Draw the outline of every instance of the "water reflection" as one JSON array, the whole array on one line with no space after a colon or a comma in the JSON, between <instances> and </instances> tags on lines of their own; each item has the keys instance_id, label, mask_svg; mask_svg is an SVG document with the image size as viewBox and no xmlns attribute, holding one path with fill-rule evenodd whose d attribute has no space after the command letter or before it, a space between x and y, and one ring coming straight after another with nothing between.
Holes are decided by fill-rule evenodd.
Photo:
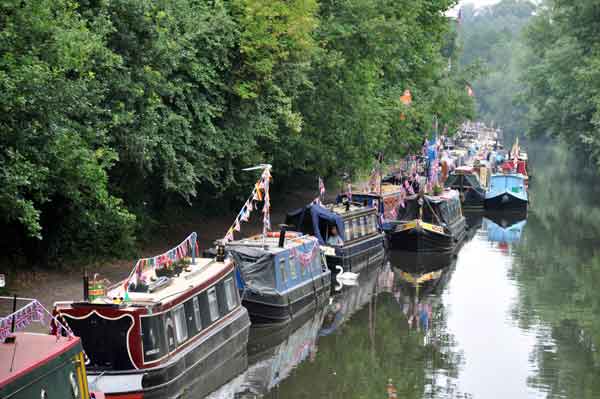
<instances>
[{"instance_id":1,"label":"water reflection","mask_svg":"<svg viewBox=\"0 0 600 399\"><path fill-rule=\"evenodd\" d=\"M535 334L536 342L531 354L532 361L537 370L528 380L530 387L545 392L548 397L589 398L600 397L600 357L598 350L600 343L600 292L597 285L600 280L600 249L598 245L600 234L600 209L598 205L600 190L597 178L586 177L586 170L574 162L569 152L559 146L547 150L538 161L547 167L537 169L532 193L535 212L529 219L522 242L515 250L515 261L511 271L511 277L519 285L519 299L512 312L513 318L525 330ZM559 183L560 189L551 189Z\"/></svg>"}]
</instances>

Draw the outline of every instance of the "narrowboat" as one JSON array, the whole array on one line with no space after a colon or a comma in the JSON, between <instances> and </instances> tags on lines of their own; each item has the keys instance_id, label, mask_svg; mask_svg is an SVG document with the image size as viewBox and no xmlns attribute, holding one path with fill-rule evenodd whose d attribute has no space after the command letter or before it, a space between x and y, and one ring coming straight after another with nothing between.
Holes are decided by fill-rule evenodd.
<instances>
[{"instance_id":1,"label":"narrowboat","mask_svg":"<svg viewBox=\"0 0 600 399\"><path fill-rule=\"evenodd\" d=\"M385 253L384 246L384 234L379 231L377 208L351 203L347 200L345 204L332 204L322 205L313 203L303 208L287 213L286 224L295 226L302 233L315 236L326 255L327 264L334 276L339 270L356 273L371 265L379 265L383 263ZM338 239L331 237L333 227L337 231Z\"/></svg>"},{"instance_id":2,"label":"narrowboat","mask_svg":"<svg viewBox=\"0 0 600 399\"><path fill-rule=\"evenodd\" d=\"M485 196L485 208L488 210L526 211L528 206L528 197L526 181L526 176L519 174L495 174L491 176L489 188Z\"/></svg>"},{"instance_id":3,"label":"narrowboat","mask_svg":"<svg viewBox=\"0 0 600 399\"><path fill-rule=\"evenodd\" d=\"M331 273L325 262L317 238L284 229L280 232L269 232L242 239L226 242L225 248L235 262L241 294L242 302L248 311L252 322L258 324L269 324L286 323L306 312L317 309L329 298L331 286Z\"/></svg>"},{"instance_id":4,"label":"narrowboat","mask_svg":"<svg viewBox=\"0 0 600 399\"><path fill-rule=\"evenodd\" d=\"M455 251L466 236L466 220L462 213L458 190L445 190L438 196L420 194L412 196L406 199L404 207L399 207L398 220L393 222L394 228L389 231L388 238L391 249L421 252L437 252L450 253Z\"/></svg>"},{"instance_id":5,"label":"narrowboat","mask_svg":"<svg viewBox=\"0 0 600 399\"><path fill-rule=\"evenodd\" d=\"M40 303L33 299L0 297L4 300L13 300L16 306L16 300L29 302L19 309L14 308L12 313L0 319L0 397L8 399L27 399L36 398L49 399L53 398L70 399L100 399L105 397L101 393L89 392L86 374L85 355L79 338L71 334L66 337L22 331L32 321L43 322L46 311Z\"/></svg>"},{"instance_id":6,"label":"narrowboat","mask_svg":"<svg viewBox=\"0 0 600 399\"><path fill-rule=\"evenodd\" d=\"M204 396L243 371L248 363L238 361L245 356L250 323L247 311L241 305L233 262L220 256L213 258L197 258L196 233L192 234L176 248L154 258L140 259L127 279L107 288L94 284L93 296L88 288L89 283L84 279L84 301L56 302L53 310L58 319L65 322L81 340L89 360L88 379L90 386L104 392L107 398L123 399L178 398L192 390L197 397Z\"/></svg>"},{"instance_id":7,"label":"narrowboat","mask_svg":"<svg viewBox=\"0 0 600 399\"><path fill-rule=\"evenodd\" d=\"M477 210L484 208L485 196L486 191L485 184L487 173L487 168L477 168L470 166L463 166L455 169L449 176L445 183L445 187L456 190L460 193L460 197L463 208Z\"/></svg>"},{"instance_id":8,"label":"narrowboat","mask_svg":"<svg viewBox=\"0 0 600 399\"><path fill-rule=\"evenodd\" d=\"M397 219L397 213L405 195L406 191L401 184L395 184L403 181L400 179L392 178L383 179L389 183L382 183L379 192L358 192L344 193L339 195L336 202L343 203L348 200L366 207L373 207L377 209L379 217L380 228L385 232L390 231L393 227L392 223ZM419 192L418 182L414 181L415 187L410 186L411 192Z\"/></svg>"}]
</instances>

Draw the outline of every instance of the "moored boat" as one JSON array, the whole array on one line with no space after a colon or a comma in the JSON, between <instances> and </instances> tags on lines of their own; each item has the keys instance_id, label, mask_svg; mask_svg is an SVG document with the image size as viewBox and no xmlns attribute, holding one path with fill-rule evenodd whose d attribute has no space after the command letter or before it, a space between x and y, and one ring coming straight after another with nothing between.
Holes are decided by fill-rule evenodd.
<instances>
[{"instance_id":1,"label":"moored boat","mask_svg":"<svg viewBox=\"0 0 600 399\"><path fill-rule=\"evenodd\" d=\"M53 398L70 399L100 399L105 397L100 393L90 393L86 376L85 355L79 338L67 331L67 336L57 336L21 331L15 332L15 327L23 328L33 321L43 322L46 311L40 303L33 299L19 299L27 301L27 305L13 311L10 315L0 318L0 397L8 399L27 399L36 398L49 399ZM0 297L3 301L14 300L16 305L16 298Z\"/></svg>"},{"instance_id":2,"label":"moored boat","mask_svg":"<svg viewBox=\"0 0 600 399\"><path fill-rule=\"evenodd\" d=\"M196 233L192 234L178 246L159 256L139 260L128 278L105 290L96 284L94 295L89 297L84 281L84 301L56 302L54 309L55 315L66 323L82 340L83 346L89 358L88 377L90 386L105 392L107 398L129 399L166 398L177 398L191 388L199 395L205 395L241 372L239 358L245 353L250 323L246 309L242 307L237 287L233 262L220 258L196 258ZM200 385L197 378L203 378Z\"/></svg>"},{"instance_id":3,"label":"moored boat","mask_svg":"<svg viewBox=\"0 0 600 399\"><path fill-rule=\"evenodd\" d=\"M266 233L226 243L226 250L233 258L237 267L243 305L247 308L253 323L286 323L306 312L317 309L330 297L331 273L324 262L317 238L296 232L287 232L283 230L278 233Z\"/></svg>"},{"instance_id":4,"label":"moored boat","mask_svg":"<svg viewBox=\"0 0 600 399\"><path fill-rule=\"evenodd\" d=\"M294 225L303 233L313 235L317 238L326 255L327 265L334 274L338 271L337 266L341 267L343 271L358 272L371 265L382 265L384 257L384 234L379 231L377 209L370 206L365 206L347 201L343 204L332 204L322 205L314 203L289 213L286 218L286 224ZM339 239L330 236L334 227Z\"/></svg>"},{"instance_id":5,"label":"moored boat","mask_svg":"<svg viewBox=\"0 0 600 399\"><path fill-rule=\"evenodd\" d=\"M398 213L398 220L392 223L394 227L388 234L388 238L391 248L410 251L423 252L451 252L455 251L466 235L466 220L462 213L458 190L446 190L439 195L435 196L418 194L405 199L404 207L400 207Z\"/></svg>"},{"instance_id":6,"label":"moored boat","mask_svg":"<svg viewBox=\"0 0 600 399\"><path fill-rule=\"evenodd\" d=\"M484 207L486 189L480 178L480 169L469 166L463 166L455 169L449 176L445 183L445 187L457 190L460 194L461 203L465 209L483 209ZM483 168L484 174L487 168Z\"/></svg>"},{"instance_id":7,"label":"moored boat","mask_svg":"<svg viewBox=\"0 0 600 399\"><path fill-rule=\"evenodd\" d=\"M491 210L527 211L528 203L528 194L527 190L526 177L520 174L496 174L491 176L490 185L485 197L485 209Z\"/></svg>"}]
</instances>

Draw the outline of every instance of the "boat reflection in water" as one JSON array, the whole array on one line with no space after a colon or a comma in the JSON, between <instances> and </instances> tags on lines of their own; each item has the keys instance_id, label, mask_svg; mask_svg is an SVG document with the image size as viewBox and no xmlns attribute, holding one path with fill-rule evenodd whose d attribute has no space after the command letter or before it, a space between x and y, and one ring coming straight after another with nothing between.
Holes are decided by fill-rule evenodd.
<instances>
[{"instance_id":1,"label":"boat reflection in water","mask_svg":"<svg viewBox=\"0 0 600 399\"><path fill-rule=\"evenodd\" d=\"M407 320L408 328L419 331L423 334L423 344L431 344L438 334L432 333L432 319L434 319L435 308L441 306L440 299L443 290L449 280L456 263L456 257L441 257L435 254L428 254L414 258L402 258L404 262L393 265L396 278L396 284L392 292L393 297L400 307ZM393 260L401 258L397 255L389 259ZM408 263L407 259L411 260L415 263Z\"/></svg>"},{"instance_id":2,"label":"boat reflection in water","mask_svg":"<svg viewBox=\"0 0 600 399\"><path fill-rule=\"evenodd\" d=\"M386 277L386 272L390 272L389 267L386 268L378 267L364 271L360 274L356 285L344 287L341 292L335 295L329 307L324 319L323 326L319 334L321 336L326 336L333 333L346 321L359 310L371 301L372 297L377 294L378 281Z\"/></svg>"},{"instance_id":3,"label":"boat reflection in water","mask_svg":"<svg viewBox=\"0 0 600 399\"><path fill-rule=\"evenodd\" d=\"M335 334L336 330L354 314L372 300L376 294L381 267L365 269L361 272L356 285L352 286L344 286L341 291L333 297L330 304L309 315L304 315L283 326L252 327L248 344L248 369L242 374L210 395L209 399L242 398L254 398L263 396L276 391L278 386L297 368L304 364L310 364L316 361L318 354L318 341L319 337Z\"/></svg>"},{"instance_id":4,"label":"boat reflection in water","mask_svg":"<svg viewBox=\"0 0 600 399\"><path fill-rule=\"evenodd\" d=\"M498 215L491 214L486 216L483 220L483 230L487 232L488 240L492 243L497 243L499 249L504 252L508 252L510 249L510 244L514 244L520 242L523 232L527 222L526 218L522 216Z\"/></svg>"},{"instance_id":5,"label":"boat reflection in water","mask_svg":"<svg viewBox=\"0 0 600 399\"><path fill-rule=\"evenodd\" d=\"M254 398L265 395L275 387L283 380L288 377L295 367L307 360L313 361L317 352L317 338L327 309L323 308L314 313L303 316L284 326L266 326L252 329L248 349L248 358L249 366L246 371L207 397L207 399Z\"/></svg>"}]
</instances>

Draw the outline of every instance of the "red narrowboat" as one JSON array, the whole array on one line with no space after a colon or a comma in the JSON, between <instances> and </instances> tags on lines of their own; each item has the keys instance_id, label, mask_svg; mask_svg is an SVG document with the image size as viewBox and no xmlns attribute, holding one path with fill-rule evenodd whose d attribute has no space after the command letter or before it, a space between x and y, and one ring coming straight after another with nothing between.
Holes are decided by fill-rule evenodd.
<instances>
[{"instance_id":1,"label":"red narrowboat","mask_svg":"<svg viewBox=\"0 0 600 399\"><path fill-rule=\"evenodd\" d=\"M81 302L56 302L54 309L55 315L81 337L84 348L89 358L88 379L91 389L102 390L108 399L175 398L190 392L199 397L204 396L243 371L247 365L246 348L250 323L247 311L241 305L233 263L220 256L213 258L196 258L196 234L192 233L182 244L162 255L139 260L131 274L127 279L107 289L103 296L101 287L94 286L95 296Z\"/></svg>"}]
</instances>

